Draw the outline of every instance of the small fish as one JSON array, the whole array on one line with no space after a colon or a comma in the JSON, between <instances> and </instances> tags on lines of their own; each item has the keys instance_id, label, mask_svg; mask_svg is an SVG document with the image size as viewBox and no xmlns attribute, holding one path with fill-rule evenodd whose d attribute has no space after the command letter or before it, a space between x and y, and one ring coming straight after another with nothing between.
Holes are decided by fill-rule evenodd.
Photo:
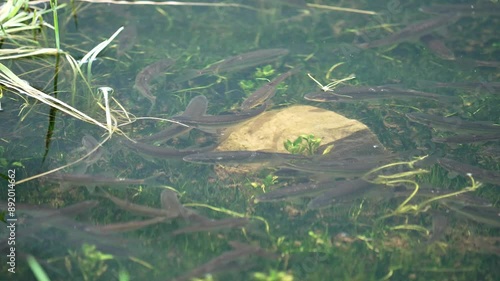
<instances>
[{"instance_id":1,"label":"small fish","mask_svg":"<svg viewBox=\"0 0 500 281\"><path fill-rule=\"evenodd\" d=\"M204 115L199 117L177 116L171 117L170 119L177 122L193 127L203 130L207 130L219 128L226 128L244 122L257 116L264 112L267 108L267 104L263 104L263 105L251 110L239 112L238 113L223 115Z\"/></svg>"},{"instance_id":2,"label":"small fish","mask_svg":"<svg viewBox=\"0 0 500 281\"><path fill-rule=\"evenodd\" d=\"M461 204L455 204L452 200L444 202L444 203L448 208L455 212L459 215L479 223L482 223L495 228L500 228L500 213L498 207L484 207L464 206Z\"/></svg>"},{"instance_id":3,"label":"small fish","mask_svg":"<svg viewBox=\"0 0 500 281\"><path fill-rule=\"evenodd\" d=\"M496 125L491 122L478 122L466 121L461 119L457 117L445 117L434 115L427 114L419 112L413 112L411 113L407 113L406 117L411 121L422 124L434 129L441 129L447 131L451 130L455 132L482 132L489 133L493 134L500 133L500 126Z\"/></svg>"},{"instance_id":4,"label":"small fish","mask_svg":"<svg viewBox=\"0 0 500 281\"><path fill-rule=\"evenodd\" d=\"M98 201L92 200L77 203L57 209L50 207L29 204L17 203L16 201L16 240L35 235L37 240L38 241L42 239L40 233L41 230L49 228L55 228L69 232L87 225L85 224L79 223L71 218L81 213L89 210L98 205ZM8 246L7 242L8 238L0 239L0 250L3 250L4 246ZM2 201L0 204L3 210L7 210L7 202ZM28 216L19 216L19 214L23 214Z\"/></svg>"},{"instance_id":5,"label":"small fish","mask_svg":"<svg viewBox=\"0 0 500 281\"><path fill-rule=\"evenodd\" d=\"M136 142L123 138L119 139L119 141L122 144L132 150L147 157L151 157L157 159L179 158L184 156L213 150L215 147L215 145L210 145L205 147L197 148L189 148L181 150L176 149L172 147L158 146L146 144L140 142Z\"/></svg>"},{"instance_id":6,"label":"small fish","mask_svg":"<svg viewBox=\"0 0 500 281\"><path fill-rule=\"evenodd\" d=\"M423 87L429 87L433 88L437 87L442 88L450 88L467 89L474 90L483 88L487 90L492 93L499 89L500 89L500 82L491 82L481 81L473 82L475 81L465 82L439 82L421 80L417 83Z\"/></svg>"},{"instance_id":7,"label":"small fish","mask_svg":"<svg viewBox=\"0 0 500 281\"><path fill-rule=\"evenodd\" d=\"M235 242L229 242L234 249L226 252L197 267L191 271L183 275L173 279L172 281L185 281L194 279L196 277L200 277L204 275L211 274L228 270L240 269L241 264L248 264L248 260L253 256L276 259L277 256L264 250L259 247Z\"/></svg>"},{"instance_id":8,"label":"small fish","mask_svg":"<svg viewBox=\"0 0 500 281\"><path fill-rule=\"evenodd\" d=\"M179 214L176 212L171 212L167 209L159 209L141 205L137 204L121 199L110 194L101 189L96 195L104 197L110 200L121 209L137 214L146 216L155 217L165 217L169 219L177 218Z\"/></svg>"},{"instance_id":9,"label":"small fish","mask_svg":"<svg viewBox=\"0 0 500 281\"><path fill-rule=\"evenodd\" d=\"M301 68L297 67L287 72L282 74L268 83L264 85L251 94L242 104L240 108L243 110L248 110L254 107L262 104L273 97L276 91L276 86L292 75L297 72Z\"/></svg>"},{"instance_id":10,"label":"small fish","mask_svg":"<svg viewBox=\"0 0 500 281\"><path fill-rule=\"evenodd\" d=\"M172 124L166 129L150 136L139 139L140 142L153 142L164 143L171 139L176 137L180 135L188 133L193 127L189 127L176 124ZM180 116L191 118L197 118L205 115L208 105L208 101L206 97L201 95L195 97L190 101L185 110Z\"/></svg>"},{"instance_id":11,"label":"small fish","mask_svg":"<svg viewBox=\"0 0 500 281\"><path fill-rule=\"evenodd\" d=\"M16 243L25 244L34 241L42 248L48 245L57 245L73 249L81 247L82 243L88 243L94 245L101 251L112 254L116 257L127 257L138 253L135 245L140 244L138 241L128 241L126 249L120 245L124 240L119 237L95 235L95 233L89 233L86 229L92 227L90 224L77 221L70 217L81 213L81 212L90 210L98 204L98 201L92 200L81 202L58 209L41 207L38 205L23 205L16 208L16 212L23 213L27 212L33 218L27 218L19 219L16 225ZM3 250L4 245L8 247L7 240L0 240L0 250Z\"/></svg>"},{"instance_id":12,"label":"small fish","mask_svg":"<svg viewBox=\"0 0 500 281\"><path fill-rule=\"evenodd\" d=\"M167 189L166 189L161 192L161 200L160 198L161 204L163 209L172 216L174 217L185 216L185 212L184 207L180 202L177 196L177 192Z\"/></svg>"},{"instance_id":13,"label":"small fish","mask_svg":"<svg viewBox=\"0 0 500 281\"><path fill-rule=\"evenodd\" d=\"M438 138L440 137L434 137L431 139L433 142L442 143L472 143L477 142L496 141L500 140L500 133L496 134L465 134L446 137Z\"/></svg>"},{"instance_id":14,"label":"small fish","mask_svg":"<svg viewBox=\"0 0 500 281\"><path fill-rule=\"evenodd\" d=\"M214 220L210 220L202 222L199 222L193 225L176 230L171 234L174 236L181 234L199 232L203 232L214 231L222 229L233 228L241 228L246 226L250 221L246 218L227 218L229 219Z\"/></svg>"},{"instance_id":15,"label":"small fish","mask_svg":"<svg viewBox=\"0 0 500 281\"><path fill-rule=\"evenodd\" d=\"M42 181L46 180L47 181L59 183L64 190L71 187L79 187L84 186L88 188L91 193L96 186L102 187L103 186L122 186L137 185L152 184L153 177L145 179L137 179L121 178L109 177L100 175L78 174L74 174L54 173L41 177Z\"/></svg>"},{"instance_id":16,"label":"small fish","mask_svg":"<svg viewBox=\"0 0 500 281\"><path fill-rule=\"evenodd\" d=\"M175 62L174 60L164 59L147 66L138 73L136 77L134 87L146 98L152 103L151 107L149 111L151 112L155 105L156 101L156 96L151 93L150 86L151 81L155 78L161 75L172 66Z\"/></svg>"},{"instance_id":17,"label":"small fish","mask_svg":"<svg viewBox=\"0 0 500 281\"><path fill-rule=\"evenodd\" d=\"M500 61L494 61L492 60L488 61L482 60L478 60L466 58L460 58L456 60L456 63L463 68L470 69L468 68L475 67L481 67L496 68L500 68Z\"/></svg>"},{"instance_id":18,"label":"small fish","mask_svg":"<svg viewBox=\"0 0 500 281\"><path fill-rule=\"evenodd\" d=\"M340 199L350 196L361 196L365 193L375 185L369 182L365 181L361 179L355 179L357 180L352 180L335 182L334 186L326 192L323 193L309 202L307 206L308 209L319 209L331 206L334 203Z\"/></svg>"},{"instance_id":19,"label":"small fish","mask_svg":"<svg viewBox=\"0 0 500 281\"><path fill-rule=\"evenodd\" d=\"M307 100L319 102L356 102L362 100L399 99L404 99L425 98L445 102L452 102L460 100L457 97L440 95L408 89L404 89L394 85L381 85L383 86L361 87L344 87L336 89L333 91L319 91L306 94L304 97Z\"/></svg>"},{"instance_id":20,"label":"small fish","mask_svg":"<svg viewBox=\"0 0 500 281\"><path fill-rule=\"evenodd\" d=\"M74 216L91 209L97 206L99 202L95 200L87 200L63 207L58 209L37 205L18 203L16 205L18 208L15 210L19 213L24 213L34 217L39 220L43 218L44 220L52 218L56 218L60 216L66 216L64 217ZM0 209L6 210L8 205L6 201L0 201Z\"/></svg>"},{"instance_id":21,"label":"small fish","mask_svg":"<svg viewBox=\"0 0 500 281\"><path fill-rule=\"evenodd\" d=\"M277 49L264 49L241 54L239 55L230 57L215 63L201 70L191 70L179 76L175 81L176 83L180 83L205 75L213 75L228 72L237 71L274 61L280 57L286 55L290 52L286 49Z\"/></svg>"},{"instance_id":22,"label":"small fish","mask_svg":"<svg viewBox=\"0 0 500 281\"><path fill-rule=\"evenodd\" d=\"M430 19L412 24L403 29L384 38L361 44L358 45L358 47L363 48L371 48L384 46L397 44L417 38L430 33L439 28L452 24L457 21L461 17L460 13L447 13Z\"/></svg>"},{"instance_id":23,"label":"small fish","mask_svg":"<svg viewBox=\"0 0 500 281\"><path fill-rule=\"evenodd\" d=\"M393 155L368 155L370 156L347 157L334 157L330 159L318 160L307 163L302 162L294 163L285 163L281 168L290 169L297 171L316 174L325 174L331 177L347 177L349 178L362 176L369 171L377 167L385 164L394 159Z\"/></svg>"},{"instance_id":24,"label":"small fish","mask_svg":"<svg viewBox=\"0 0 500 281\"><path fill-rule=\"evenodd\" d=\"M290 186L275 189L267 192L256 197L254 203L265 202L269 202L293 199L299 197L312 197L333 187L335 183L331 181L327 182L309 183L297 184Z\"/></svg>"},{"instance_id":25,"label":"small fish","mask_svg":"<svg viewBox=\"0 0 500 281\"><path fill-rule=\"evenodd\" d=\"M77 157L81 160L81 157L86 156L83 161L79 161L76 165L72 166L71 171L72 174L86 174L91 166L100 160L104 155L107 151L101 146L100 146L98 141L90 135L86 134L82 138L82 146L74 150L70 154L70 159L75 160L72 158Z\"/></svg>"},{"instance_id":26,"label":"small fish","mask_svg":"<svg viewBox=\"0 0 500 281\"><path fill-rule=\"evenodd\" d=\"M212 72L216 74L222 71L234 71L239 70L274 61L280 57L288 54L290 50L279 48L274 49L264 49L253 51L230 57L225 59L219 63L212 64L207 68L203 70L207 71Z\"/></svg>"},{"instance_id":27,"label":"small fish","mask_svg":"<svg viewBox=\"0 0 500 281\"><path fill-rule=\"evenodd\" d=\"M186 220L191 222L204 223L211 220L198 214L193 210L189 208L184 207L180 202L177 196L177 193L169 189L165 189L161 194L161 204L163 209L173 216L180 217Z\"/></svg>"},{"instance_id":28,"label":"small fish","mask_svg":"<svg viewBox=\"0 0 500 281\"><path fill-rule=\"evenodd\" d=\"M309 159L308 157L301 155L285 153L270 152L260 151L217 151L215 152L198 153L186 156L183 159L184 161L189 162L205 164L228 163L256 163L271 162L275 164L278 163L282 163L295 160L305 160Z\"/></svg>"},{"instance_id":29,"label":"small fish","mask_svg":"<svg viewBox=\"0 0 500 281\"><path fill-rule=\"evenodd\" d=\"M340 159L345 159L348 161L353 158L359 158L379 156L380 157L391 157L375 135L374 135L372 131L368 129L362 129L345 137L323 145L318 148L318 151L322 151L327 147L333 146L333 149L328 153L319 153L320 156L318 161L322 162L326 159L330 159L334 161ZM367 161L366 160L358 160L360 161Z\"/></svg>"},{"instance_id":30,"label":"small fish","mask_svg":"<svg viewBox=\"0 0 500 281\"><path fill-rule=\"evenodd\" d=\"M452 50L451 50L447 47L446 46L442 39L438 38L438 37L431 34L428 34L421 37L420 41L425 44L428 49L437 56L445 60L455 60L455 56Z\"/></svg>"},{"instance_id":31,"label":"small fish","mask_svg":"<svg viewBox=\"0 0 500 281\"><path fill-rule=\"evenodd\" d=\"M143 228L150 225L159 223L164 221L168 218L164 217L157 217L141 221L133 221L121 223L115 223L104 225L88 227L85 228L85 231L93 233L102 235L114 233L125 232L131 231Z\"/></svg>"},{"instance_id":32,"label":"small fish","mask_svg":"<svg viewBox=\"0 0 500 281\"><path fill-rule=\"evenodd\" d=\"M54 211L54 215L60 214L60 215L69 216L74 216L82 212L90 210L95 207L99 204L99 202L95 200L86 200L88 201L84 201L60 208ZM53 215L50 215L46 217L45 218L53 216Z\"/></svg>"},{"instance_id":33,"label":"small fish","mask_svg":"<svg viewBox=\"0 0 500 281\"><path fill-rule=\"evenodd\" d=\"M500 171L488 170L482 169L478 167L467 164L447 158L441 158L437 161L442 167L449 171L458 173L462 175L471 174L474 179L482 182L489 183L500 186Z\"/></svg>"}]
</instances>

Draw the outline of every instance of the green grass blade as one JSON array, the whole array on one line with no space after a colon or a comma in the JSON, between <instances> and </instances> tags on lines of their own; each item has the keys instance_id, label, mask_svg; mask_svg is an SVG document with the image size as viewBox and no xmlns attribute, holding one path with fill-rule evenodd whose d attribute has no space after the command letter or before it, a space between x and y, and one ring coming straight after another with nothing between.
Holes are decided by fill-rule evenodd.
<instances>
[{"instance_id":1,"label":"green grass blade","mask_svg":"<svg viewBox=\"0 0 500 281\"><path fill-rule=\"evenodd\" d=\"M40 265L33 256L28 256L27 259L28 264L32 271L37 281L50 281L50 279L46 273Z\"/></svg>"}]
</instances>

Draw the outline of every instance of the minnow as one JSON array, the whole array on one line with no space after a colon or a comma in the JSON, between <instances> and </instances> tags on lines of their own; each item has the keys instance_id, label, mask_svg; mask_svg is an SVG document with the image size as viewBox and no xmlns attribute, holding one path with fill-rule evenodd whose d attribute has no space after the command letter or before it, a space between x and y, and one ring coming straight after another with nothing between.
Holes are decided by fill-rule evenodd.
<instances>
[{"instance_id":1,"label":"minnow","mask_svg":"<svg viewBox=\"0 0 500 281\"><path fill-rule=\"evenodd\" d=\"M303 97L307 100L319 102L354 102L362 100L398 99L403 99L426 98L438 101L449 102L459 101L457 97L441 95L408 89L401 88L396 85L382 85L380 86L364 86L344 87L336 89L332 91L324 92L326 91L318 91L307 94Z\"/></svg>"},{"instance_id":2,"label":"minnow","mask_svg":"<svg viewBox=\"0 0 500 281\"><path fill-rule=\"evenodd\" d=\"M249 259L253 254L260 257L271 258L279 258L274 254L270 253L257 246L249 245L232 241L228 243L233 247L233 250L225 252L202 265L197 267L191 271L183 275L173 279L172 281L184 281L191 280L195 277L199 277L203 275L219 272L230 269L234 269L235 263L243 264L242 259Z\"/></svg>"},{"instance_id":3,"label":"minnow","mask_svg":"<svg viewBox=\"0 0 500 281\"><path fill-rule=\"evenodd\" d=\"M179 217L179 212L173 212L167 209L159 209L141 205L137 204L121 199L110 194L101 189L97 195L104 197L112 201L116 205L120 208L124 210L129 211L136 214L154 217L165 217L170 219Z\"/></svg>"},{"instance_id":4,"label":"minnow","mask_svg":"<svg viewBox=\"0 0 500 281\"><path fill-rule=\"evenodd\" d=\"M140 221L133 221L121 223L115 223L104 225L87 227L84 229L85 231L103 235L104 234L108 234L122 232L126 232L136 230L150 225L159 223L164 221L168 218L164 217L157 217L146 220Z\"/></svg>"},{"instance_id":5,"label":"minnow","mask_svg":"<svg viewBox=\"0 0 500 281\"><path fill-rule=\"evenodd\" d=\"M74 174L54 173L41 177L41 180L47 180L47 181L59 183L64 190L70 187L77 187L84 186L88 188L90 192L93 192L93 188L97 186L101 187L104 186L121 186L136 185L155 184L154 180L157 176L149 177L151 178L141 179L118 178L99 175L79 174Z\"/></svg>"},{"instance_id":6,"label":"minnow","mask_svg":"<svg viewBox=\"0 0 500 281\"><path fill-rule=\"evenodd\" d=\"M214 220L210 220L202 222L197 223L193 225L176 230L171 234L174 236L181 234L197 232L213 231L222 229L231 228L236 228L243 227L247 225L249 221L247 218L227 218L229 219Z\"/></svg>"},{"instance_id":7,"label":"minnow","mask_svg":"<svg viewBox=\"0 0 500 281\"><path fill-rule=\"evenodd\" d=\"M201 129L207 129L224 128L232 126L243 122L253 118L259 115L265 111L267 107L267 104L264 104L252 110L238 112L238 113L223 115L205 115L198 117L175 116L170 118L171 120L193 127Z\"/></svg>"},{"instance_id":8,"label":"minnow","mask_svg":"<svg viewBox=\"0 0 500 281\"><path fill-rule=\"evenodd\" d=\"M406 113L406 117L411 121L422 124L434 129L451 130L455 132L484 132L493 134L500 133L500 125L496 125L491 122L487 122L481 121L477 122L471 121L467 121L463 120L456 116L452 117L446 117L418 112L414 112L410 113Z\"/></svg>"},{"instance_id":9,"label":"minnow","mask_svg":"<svg viewBox=\"0 0 500 281\"><path fill-rule=\"evenodd\" d=\"M370 48L379 47L383 46L396 44L407 41L412 39L417 38L430 33L437 29L454 23L461 17L460 13L448 13L423 21L418 22L410 25L403 29L384 38L361 44L358 45L358 47L363 48Z\"/></svg>"},{"instance_id":10,"label":"minnow","mask_svg":"<svg viewBox=\"0 0 500 281\"><path fill-rule=\"evenodd\" d=\"M331 188L334 188L335 183L332 181L328 182L324 182L312 183L313 182L292 185L290 186L279 188L267 192L256 197L254 203L264 202L268 202L286 200L293 199L299 197L311 197L317 194L325 191Z\"/></svg>"},{"instance_id":11,"label":"minnow","mask_svg":"<svg viewBox=\"0 0 500 281\"><path fill-rule=\"evenodd\" d=\"M254 92L244 101L240 107L243 110L248 110L254 107L262 104L273 97L277 89L277 85L279 84L292 75L297 72L301 68L297 67L287 72L282 74L268 83L262 86Z\"/></svg>"},{"instance_id":12,"label":"minnow","mask_svg":"<svg viewBox=\"0 0 500 281\"><path fill-rule=\"evenodd\" d=\"M180 124L173 124L164 130L150 136L139 139L140 142L153 142L164 143L173 138L178 136L189 132L193 127L178 125ZM207 109L208 105L208 101L206 97L202 95L200 95L191 99L184 112L178 116L190 118L197 118L202 116L206 114Z\"/></svg>"},{"instance_id":13,"label":"minnow","mask_svg":"<svg viewBox=\"0 0 500 281\"><path fill-rule=\"evenodd\" d=\"M488 170L482 169L478 167L467 164L447 158L441 158L437 161L442 167L449 171L458 173L464 176L470 173L474 179L482 182L489 183L497 185L500 185L500 171Z\"/></svg>"},{"instance_id":14,"label":"minnow","mask_svg":"<svg viewBox=\"0 0 500 281\"><path fill-rule=\"evenodd\" d=\"M198 153L209 151L214 149L216 145L210 145L205 147L197 148L188 148L181 150L176 149L172 147L158 146L146 144L140 142L136 142L123 138L119 140L122 144L140 154L144 155L148 157L159 158L165 159L166 158L176 158Z\"/></svg>"},{"instance_id":15,"label":"minnow","mask_svg":"<svg viewBox=\"0 0 500 281\"><path fill-rule=\"evenodd\" d=\"M151 107L149 111L150 113L154 107L156 103L156 97L151 93L150 86L150 82L156 77L161 75L172 66L175 62L174 60L164 59L147 66L138 73L136 77L134 87L146 98L151 102Z\"/></svg>"},{"instance_id":16,"label":"minnow","mask_svg":"<svg viewBox=\"0 0 500 281\"><path fill-rule=\"evenodd\" d=\"M180 202L177 196L176 192L169 189L165 189L161 194L160 199L162 207L166 211L173 216L175 215L189 221L204 222L210 221L210 219L198 214L193 210L189 208L184 207Z\"/></svg>"},{"instance_id":17,"label":"minnow","mask_svg":"<svg viewBox=\"0 0 500 281\"><path fill-rule=\"evenodd\" d=\"M500 133L492 134L487 134L464 134L446 137L434 137L431 139L433 142L442 143L472 143L477 142L496 141L500 140Z\"/></svg>"},{"instance_id":18,"label":"minnow","mask_svg":"<svg viewBox=\"0 0 500 281\"><path fill-rule=\"evenodd\" d=\"M330 189L326 192L315 198L310 201L307 206L308 209L319 209L330 206L333 203L340 198L344 198L350 196L360 196L366 192L375 185L362 179L355 179L357 180L352 180L335 182L335 186Z\"/></svg>"},{"instance_id":19,"label":"minnow","mask_svg":"<svg viewBox=\"0 0 500 281\"><path fill-rule=\"evenodd\" d=\"M307 160L310 158L305 156L301 155L285 153L269 152L261 151L217 151L213 152L199 153L189 155L184 157L183 160L187 162L200 163L206 164L225 163L262 163L264 162L281 163L294 160Z\"/></svg>"},{"instance_id":20,"label":"minnow","mask_svg":"<svg viewBox=\"0 0 500 281\"><path fill-rule=\"evenodd\" d=\"M455 56L452 50L447 47L442 39L438 38L438 37L431 34L428 34L421 37L420 40L430 51L439 57L446 60L455 60Z\"/></svg>"},{"instance_id":21,"label":"minnow","mask_svg":"<svg viewBox=\"0 0 500 281\"><path fill-rule=\"evenodd\" d=\"M180 83L186 81L208 74L216 75L224 72L237 71L252 67L277 60L280 57L288 54L290 52L286 49L282 49L278 48L276 49L263 49L241 54L236 56L229 57L200 70L192 70L188 71L176 79L175 80L176 83Z\"/></svg>"}]
</instances>

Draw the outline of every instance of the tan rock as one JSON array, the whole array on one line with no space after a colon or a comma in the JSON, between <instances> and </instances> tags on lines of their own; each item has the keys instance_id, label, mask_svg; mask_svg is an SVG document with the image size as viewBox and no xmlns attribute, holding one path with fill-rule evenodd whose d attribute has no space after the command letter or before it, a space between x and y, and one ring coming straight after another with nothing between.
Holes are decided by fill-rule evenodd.
<instances>
[{"instance_id":1,"label":"tan rock","mask_svg":"<svg viewBox=\"0 0 500 281\"><path fill-rule=\"evenodd\" d=\"M350 119L331 111L311 106L303 105L296 105L281 109L273 110L265 112L259 116L237 126L226 130L225 138L216 150L222 151L241 150L262 150L280 152L287 152L284 147L283 143L288 139L294 141L300 134L311 134L322 139L321 144L326 144L336 140L344 138L356 132L367 129L367 126L356 120Z\"/></svg>"}]
</instances>

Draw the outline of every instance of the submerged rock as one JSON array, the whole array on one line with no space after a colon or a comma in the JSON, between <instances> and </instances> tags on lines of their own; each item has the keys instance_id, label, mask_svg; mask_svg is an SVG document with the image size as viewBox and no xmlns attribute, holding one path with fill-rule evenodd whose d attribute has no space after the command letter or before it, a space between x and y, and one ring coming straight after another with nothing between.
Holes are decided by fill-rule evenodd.
<instances>
[{"instance_id":1,"label":"submerged rock","mask_svg":"<svg viewBox=\"0 0 500 281\"><path fill-rule=\"evenodd\" d=\"M303 134L311 134L318 138L322 138L321 145L345 138L359 131L368 130L367 126L356 120L347 118L332 111L306 105L294 105L286 108L268 111L261 114L255 118L229 129L225 133L225 138L217 148L218 151L249 150L261 150L277 152L287 152L284 147L285 140L294 140L299 136Z\"/></svg>"}]
</instances>

